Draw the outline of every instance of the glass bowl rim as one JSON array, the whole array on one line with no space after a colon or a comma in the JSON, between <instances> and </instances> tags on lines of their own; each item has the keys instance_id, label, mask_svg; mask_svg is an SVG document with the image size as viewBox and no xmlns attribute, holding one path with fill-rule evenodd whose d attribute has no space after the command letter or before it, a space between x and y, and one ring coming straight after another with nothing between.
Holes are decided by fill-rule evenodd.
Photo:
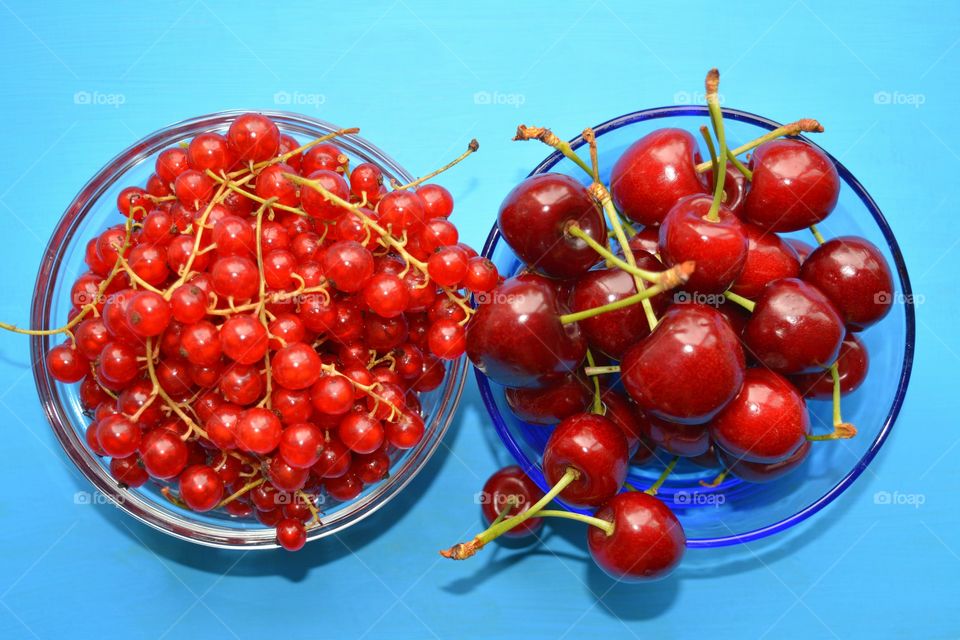
<instances>
[{"instance_id":1,"label":"glass bowl rim","mask_svg":"<svg viewBox=\"0 0 960 640\"><path fill-rule=\"evenodd\" d=\"M270 528L233 529L220 525L202 523L172 512L162 510L133 490L119 486L74 429L55 382L42 364L51 336L31 336L30 344L33 374L43 410L57 440L70 460L94 488L129 515L159 531L183 540L215 548L252 550L279 548ZM65 250L73 241L78 227L116 180L162 148L224 125L249 110L224 110L178 121L150 133L120 152L95 173L73 198L51 234L38 270L30 313L31 328L45 327L52 308L55 284ZM308 541L336 533L372 515L400 493L422 470L435 453L453 420L465 385L467 369L464 358L449 362L436 411L426 425L424 449L413 450L402 466L363 497L355 500L308 533ZM310 135L318 131L335 132L341 128L330 123L298 113L274 110L254 110L277 121L282 131ZM413 177L386 153L355 133L340 136L356 150L367 154L403 182L413 181Z\"/></svg>"},{"instance_id":2,"label":"glass bowl rim","mask_svg":"<svg viewBox=\"0 0 960 640\"><path fill-rule=\"evenodd\" d=\"M835 165L841 178L857 195L877 224L891 253L904 295L905 321L905 342L903 362L891 408L879 432L861 459L828 491L799 511L777 522L739 534L707 538L687 538L688 548L711 548L751 542L785 530L809 518L829 504L854 483L871 462L888 437L903 405L912 369L915 346L915 312L911 285L903 256L889 224L877 204L859 181L838 159L805 136L797 136L824 152ZM521 467L543 488L542 474L537 473L537 464L526 456L511 433L497 406L488 380L482 372L474 367L474 371L483 402L501 440ZM708 107L699 105L685 105L650 108L636 111L608 120L593 128L598 139L604 134L634 123L676 116L709 117ZM783 125L765 117L737 109L723 108L723 117L771 130ZM559 151L555 151L538 164L527 177L547 172L565 158ZM495 222L485 242L482 255L490 258L501 237L498 226ZM583 137L579 136L568 142L575 150L585 144Z\"/></svg>"}]
</instances>

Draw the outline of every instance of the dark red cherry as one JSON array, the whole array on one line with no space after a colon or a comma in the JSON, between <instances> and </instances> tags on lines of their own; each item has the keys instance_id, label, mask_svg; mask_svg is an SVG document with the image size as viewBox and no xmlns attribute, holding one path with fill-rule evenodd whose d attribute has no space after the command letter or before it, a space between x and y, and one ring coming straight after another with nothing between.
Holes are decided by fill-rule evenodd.
<instances>
[{"instance_id":1,"label":"dark red cherry","mask_svg":"<svg viewBox=\"0 0 960 640\"><path fill-rule=\"evenodd\" d=\"M620 157L612 168L610 179L610 189L613 201L621 212L631 219L646 225L659 225L679 199L690 195L702 193L703 185L695 169L696 160L699 154L696 140L688 131L672 128L665 128L654 131L632 144Z\"/></svg>"},{"instance_id":2,"label":"dark red cherry","mask_svg":"<svg viewBox=\"0 0 960 640\"><path fill-rule=\"evenodd\" d=\"M770 283L759 298L742 334L745 343L752 356L768 367L782 373L802 373L822 370L828 367L836 360L845 332L841 317L829 299L812 285L795 278L786 278Z\"/></svg>"},{"instance_id":3,"label":"dark red cherry","mask_svg":"<svg viewBox=\"0 0 960 640\"><path fill-rule=\"evenodd\" d=\"M744 377L745 359L738 337L725 317L718 310L699 304L683 304L672 307L663 315L653 333L626 351L621 363L621 376L625 389L645 413L673 422L695 424L707 422L738 393Z\"/></svg>"},{"instance_id":4,"label":"dark red cherry","mask_svg":"<svg viewBox=\"0 0 960 640\"><path fill-rule=\"evenodd\" d=\"M801 266L813 251L814 247L808 243L794 238L787 238L786 241L794 250L797 254Z\"/></svg>"},{"instance_id":5,"label":"dark red cherry","mask_svg":"<svg viewBox=\"0 0 960 640\"><path fill-rule=\"evenodd\" d=\"M799 392L783 376L763 368L748 369L741 392L710 422L711 436L715 444L723 450L739 459L768 464L788 458L805 442L810 428L810 421L806 406Z\"/></svg>"},{"instance_id":6,"label":"dark red cherry","mask_svg":"<svg viewBox=\"0 0 960 640\"><path fill-rule=\"evenodd\" d=\"M865 346L855 334L848 333L843 341L837 361L842 396L848 394L860 387L866 377L869 367L869 355ZM806 398L815 399L832 399L833 387L833 379L829 369L817 372L791 376L791 380L798 389Z\"/></svg>"},{"instance_id":7,"label":"dark red cherry","mask_svg":"<svg viewBox=\"0 0 960 640\"><path fill-rule=\"evenodd\" d=\"M674 514L662 501L644 492L631 491L618 494L596 512L595 517L611 522L614 530L609 535L603 529L594 526L588 527L587 540L590 553L597 565L613 578L619 581L644 581L660 579L670 573L679 563L685 551L686 539L685 532Z\"/></svg>"},{"instance_id":8,"label":"dark red cherry","mask_svg":"<svg viewBox=\"0 0 960 640\"><path fill-rule=\"evenodd\" d=\"M570 372L578 368L586 354L586 343L576 323L562 324L559 316L566 311L560 304L553 288L537 280L510 278L488 295L490 301L479 305L467 328L466 352L476 367L495 382L508 387L543 387L554 383Z\"/></svg>"},{"instance_id":9,"label":"dark red cherry","mask_svg":"<svg viewBox=\"0 0 960 640\"><path fill-rule=\"evenodd\" d=\"M683 198L669 211L660 228L659 237L660 256L669 267L690 260L696 261L696 268L684 288L701 293L720 293L726 290L740 274L747 256L748 242L742 223L732 212L721 206L718 212L719 220L713 221L707 218L713 197L701 194Z\"/></svg>"},{"instance_id":10,"label":"dark red cherry","mask_svg":"<svg viewBox=\"0 0 960 640\"><path fill-rule=\"evenodd\" d=\"M502 510L507 509L504 517L510 517L526 511L545 495L540 489L523 471L519 466L513 465L502 468L495 473L486 481L481 494L481 507L484 518L488 524L494 521ZM542 518L532 517L502 535L509 537L524 537L542 528ZM516 502L516 506L508 506L510 497Z\"/></svg>"},{"instance_id":11,"label":"dark red cherry","mask_svg":"<svg viewBox=\"0 0 960 640\"><path fill-rule=\"evenodd\" d=\"M753 483L764 483L779 479L802 464L810 452L811 445L810 441L804 441L798 449L789 457L773 463L761 463L738 458L717 448L717 455L722 465L734 475L742 480Z\"/></svg>"},{"instance_id":12,"label":"dark red cherry","mask_svg":"<svg viewBox=\"0 0 960 640\"><path fill-rule=\"evenodd\" d=\"M504 397L513 414L523 421L534 424L552 425L571 415L585 411L591 402L593 388L586 382L576 375L569 375L564 377L557 383L545 388L528 389L522 388L506 388Z\"/></svg>"},{"instance_id":13,"label":"dark red cherry","mask_svg":"<svg viewBox=\"0 0 960 640\"><path fill-rule=\"evenodd\" d=\"M648 226L641 229L629 239L628 244L634 252L643 251L655 256L659 251L659 226Z\"/></svg>"},{"instance_id":14,"label":"dark red cherry","mask_svg":"<svg viewBox=\"0 0 960 640\"><path fill-rule=\"evenodd\" d=\"M709 431L704 424L681 424L664 420L649 415L641 414L639 422L642 432L647 441L662 449L671 455L691 458L703 455L708 452L711 444Z\"/></svg>"},{"instance_id":15,"label":"dark red cherry","mask_svg":"<svg viewBox=\"0 0 960 640\"><path fill-rule=\"evenodd\" d=\"M542 463L545 479L551 486L556 484L571 467L580 475L558 495L563 501L576 506L597 506L612 498L620 489L626 477L628 466L628 445L622 431L605 417L593 414L581 413L567 418L558 424L546 444Z\"/></svg>"},{"instance_id":16,"label":"dark red cherry","mask_svg":"<svg viewBox=\"0 0 960 640\"><path fill-rule=\"evenodd\" d=\"M632 459L641 447L651 453L655 447L644 436L642 429L640 412L632 401L625 395L612 389L607 389L602 392L601 398L605 409L604 416L620 429L627 441L629 454Z\"/></svg>"},{"instance_id":17,"label":"dark red cherry","mask_svg":"<svg viewBox=\"0 0 960 640\"><path fill-rule=\"evenodd\" d=\"M800 262L795 250L775 233L763 229L753 224L744 223L743 228L746 233L748 244L746 259L742 270L731 288L733 292L749 299L757 298L768 283L778 279L798 277L800 270Z\"/></svg>"},{"instance_id":18,"label":"dark red cherry","mask_svg":"<svg viewBox=\"0 0 960 640\"><path fill-rule=\"evenodd\" d=\"M519 184L508 194L499 211L498 226L506 242L527 265L548 275L560 278L575 277L587 271L600 260L598 255L581 239L568 235L567 230L570 225L576 224L600 244L606 244L606 225L600 209L581 184L571 177L560 174L548 173L530 177Z\"/></svg>"},{"instance_id":19,"label":"dark red cherry","mask_svg":"<svg viewBox=\"0 0 960 640\"><path fill-rule=\"evenodd\" d=\"M726 168L722 204L738 217L742 217L743 208L747 192L749 188L749 182L741 171L734 165L728 162ZM714 189L713 173L711 168L702 174L706 192L712 194Z\"/></svg>"},{"instance_id":20,"label":"dark red cherry","mask_svg":"<svg viewBox=\"0 0 960 640\"><path fill-rule=\"evenodd\" d=\"M833 302L848 328L858 332L879 321L889 313L893 302L893 280L888 264L878 248L864 238L853 236L841 236L828 241L814 250L804 263L799 275L803 280L815 286Z\"/></svg>"},{"instance_id":21,"label":"dark red cherry","mask_svg":"<svg viewBox=\"0 0 960 640\"><path fill-rule=\"evenodd\" d=\"M744 216L750 222L769 230L779 232L795 231L820 222L830 214L838 200L840 188L839 176L833 163L823 151L803 141L792 139L780 139L761 144L751 158L752 181L744 205Z\"/></svg>"}]
</instances>

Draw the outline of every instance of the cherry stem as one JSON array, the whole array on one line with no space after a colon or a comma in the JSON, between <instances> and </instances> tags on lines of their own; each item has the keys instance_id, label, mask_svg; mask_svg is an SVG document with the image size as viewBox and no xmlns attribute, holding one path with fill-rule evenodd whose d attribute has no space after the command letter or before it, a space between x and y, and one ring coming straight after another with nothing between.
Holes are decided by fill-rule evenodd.
<instances>
[{"instance_id":1,"label":"cherry stem","mask_svg":"<svg viewBox=\"0 0 960 640\"><path fill-rule=\"evenodd\" d=\"M725 298L739 305L748 311L753 312L757 303L732 292L728 290L723 294Z\"/></svg>"},{"instance_id":2,"label":"cherry stem","mask_svg":"<svg viewBox=\"0 0 960 640\"><path fill-rule=\"evenodd\" d=\"M600 366L594 366L592 365L584 368L584 374L588 376L598 376L602 375L615 374L620 372L622 368L618 365Z\"/></svg>"},{"instance_id":3,"label":"cherry stem","mask_svg":"<svg viewBox=\"0 0 960 640\"><path fill-rule=\"evenodd\" d=\"M593 406L592 410L594 414L602 415L604 412L604 405L602 401L599 379L595 377L593 380L594 393L593 391ZM587 361L589 366L588 369L595 367L595 361L592 352L589 348L586 354Z\"/></svg>"},{"instance_id":4,"label":"cherry stem","mask_svg":"<svg viewBox=\"0 0 960 640\"><path fill-rule=\"evenodd\" d=\"M736 148L731 150L731 154L737 156L741 155L757 147L766 142L785 136L797 135L801 133L820 133L824 130L821 124L815 119L806 118L777 128L759 137ZM698 173L703 173L712 167L711 161L705 161L695 166Z\"/></svg>"},{"instance_id":5,"label":"cherry stem","mask_svg":"<svg viewBox=\"0 0 960 640\"><path fill-rule=\"evenodd\" d=\"M601 306L561 315L559 319L562 324L569 324L628 307L640 302L646 301L650 298L674 288L662 282L632 295ZM689 267L685 277L689 278L689 274L693 271L692 267ZM680 267L691 263L683 263Z\"/></svg>"},{"instance_id":6,"label":"cherry stem","mask_svg":"<svg viewBox=\"0 0 960 640\"><path fill-rule=\"evenodd\" d=\"M657 480L647 489L643 492L654 497L660 488L667 479L674 469L679 460L679 456L675 456L665 468Z\"/></svg>"},{"instance_id":7,"label":"cherry stem","mask_svg":"<svg viewBox=\"0 0 960 640\"><path fill-rule=\"evenodd\" d=\"M609 536L613 534L614 528L614 523L603 519L578 513L559 510L547 509L543 509L538 512L537 517L552 517L568 519L582 522L601 529Z\"/></svg>"},{"instance_id":8,"label":"cherry stem","mask_svg":"<svg viewBox=\"0 0 960 640\"><path fill-rule=\"evenodd\" d=\"M601 244L594 239L581 228L575 224L567 227L567 233L572 236L581 239L592 249L612 265L630 274L654 284L660 284L665 282L664 276L668 271L660 272L645 270L627 262L615 254L607 247Z\"/></svg>"},{"instance_id":9,"label":"cherry stem","mask_svg":"<svg viewBox=\"0 0 960 640\"><path fill-rule=\"evenodd\" d=\"M712 481L708 482L703 480L699 481L699 484L704 487L710 488L714 488L720 485L724 481L727 476L729 472L727 469L723 469Z\"/></svg>"},{"instance_id":10,"label":"cherry stem","mask_svg":"<svg viewBox=\"0 0 960 640\"><path fill-rule=\"evenodd\" d=\"M715 181L713 199L710 209L705 217L708 221L719 222L719 209L723 200L726 172L726 165L725 156L729 153L727 149L722 111L720 106L718 93L719 81L719 71L714 68L709 71L705 81L706 99L710 115L711 121L723 161L718 161L716 170L713 177Z\"/></svg>"},{"instance_id":11,"label":"cherry stem","mask_svg":"<svg viewBox=\"0 0 960 640\"><path fill-rule=\"evenodd\" d=\"M806 440L813 441L820 441L844 439L849 439L855 436L857 431L853 424L843 422L841 412L841 383L838 363L836 362L831 365L830 370L833 382L832 400L833 404L833 430L830 434L816 435L808 435Z\"/></svg>"},{"instance_id":12,"label":"cherry stem","mask_svg":"<svg viewBox=\"0 0 960 640\"><path fill-rule=\"evenodd\" d=\"M748 181L752 181L752 173L747 166L734 155L732 153L728 148L726 154L727 159L741 172Z\"/></svg>"},{"instance_id":13,"label":"cherry stem","mask_svg":"<svg viewBox=\"0 0 960 640\"><path fill-rule=\"evenodd\" d=\"M809 229L816 240L818 244L822 245L826 242L825 238L820 232L816 225L810 225Z\"/></svg>"},{"instance_id":14,"label":"cherry stem","mask_svg":"<svg viewBox=\"0 0 960 640\"><path fill-rule=\"evenodd\" d=\"M523 141L535 139L557 150L565 157L572 161L595 180L599 179L593 173L592 169L576 154L568 142L562 140L553 133L550 129L543 127L530 127L521 124L517 129L514 141Z\"/></svg>"},{"instance_id":15,"label":"cherry stem","mask_svg":"<svg viewBox=\"0 0 960 640\"><path fill-rule=\"evenodd\" d=\"M568 467L564 474L552 488L539 500L528 509L510 518L489 527L468 543L459 543L445 550L439 552L444 557L456 560L461 560L471 557L488 543L534 516L548 504L570 484L579 478L581 473L572 467Z\"/></svg>"},{"instance_id":16,"label":"cherry stem","mask_svg":"<svg viewBox=\"0 0 960 640\"><path fill-rule=\"evenodd\" d=\"M511 510L518 505L518 500L516 495L509 495L506 500L506 504L501 508L496 517L491 523L490 526L496 525L503 521Z\"/></svg>"},{"instance_id":17,"label":"cherry stem","mask_svg":"<svg viewBox=\"0 0 960 640\"><path fill-rule=\"evenodd\" d=\"M403 190L417 186L430 179L448 170L462 161L479 149L479 144L476 139L472 139L469 143L466 151L452 161L434 171L429 173L418 179L404 185L400 185L393 179L391 179L391 186L396 190Z\"/></svg>"},{"instance_id":18,"label":"cherry stem","mask_svg":"<svg viewBox=\"0 0 960 640\"><path fill-rule=\"evenodd\" d=\"M714 176L717 174L718 165L717 152L711 135L707 126L702 124L699 129L700 133L706 144L711 159L710 161Z\"/></svg>"}]
</instances>

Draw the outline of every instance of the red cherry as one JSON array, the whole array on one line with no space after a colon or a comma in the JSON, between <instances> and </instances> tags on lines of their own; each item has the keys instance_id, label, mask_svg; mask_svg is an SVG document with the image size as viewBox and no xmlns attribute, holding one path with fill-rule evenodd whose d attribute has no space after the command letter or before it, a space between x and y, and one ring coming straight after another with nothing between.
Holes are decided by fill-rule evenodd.
<instances>
[{"instance_id":1,"label":"red cherry","mask_svg":"<svg viewBox=\"0 0 960 640\"><path fill-rule=\"evenodd\" d=\"M513 413L521 420L534 424L553 425L567 417L585 411L591 403L593 389L577 376L568 375L555 384L545 388L539 389L507 388L504 392L507 403Z\"/></svg>"},{"instance_id":2,"label":"red cherry","mask_svg":"<svg viewBox=\"0 0 960 640\"><path fill-rule=\"evenodd\" d=\"M642 433L647 441L655 447L659 447L670 455L694 458L705 454L711 448L710 433L706 426L702 424L681 424L665 420L641 413L639 424Z\"/></svg>"},{"instance_id":3,"label":"red cherry","mask_svg":"<svg viewBox=\"0 0 960 640\"><path fill-rule=\"evenodd\" d=\"M855 334L848 333L843 341L837 361L842 395L847 395L861 386L866 377L869 367L869 355L865 345ZM819 372L794 375L790 377L791 381L806 398L817 399L831 399L834 386L832 376L829 370Z\"/></svg>"},{"instance_id":4,"label":"red cherry","mask_svg":"<svg viewBox=\"0 0 960 640\"><path fill-rule=\"evenodd\" d=\"M628 448L626 439L620 429L603 416L582 413L568 417L557 425L546 444L542 464L545 478L550 485L556 485L570 468L575 469L580 475L559 494L561 499L574 506L594 506L602 504L614 496L620 489L625 479L628 468Z\"/></svg>"},{"instance_id":5,"label":"red cherry","mask_svg":"<svg viewBox=\"0 0 960 640\"><path fill-rule=\"evenodd\" d=\"M481 509L486 522L490 525L505 509L505 518L517 515L527 510L544 496L542 491L523 471L518 465L503 467L488 478L481 493ZM530 535L542 528L542 518L531 517L502 535L507 537L520 538ZM515 504L510 506L511 498Z\"/></svg>"},{"instance_id":6,"label":"red cherry","mask_svg":"<svg viewBox=\"0 0 960 640\"><path fill-rule=\"evenodd\" d=\"M731 287L733 292L749 299L757 298L768 283L781 278L794 278L800 274L800 262L794 249L776 234L749 223L742 224L748 241L747 255L741 272Z\"/></svg>"},{"instance_id":7,"label":"red cherry","mask_svg":"<svg viewBox=\"0 0 960 640\"><path fill-rule=\"evenodd\" d=\"M812 444L806 440L793 454L786 458L772 463L761 463L739 458L718 448L717 455L723 467L735 476L747 482L756 483L764 483L778 479L800 466L809 454Z\"/></svg>"}]
</instances>

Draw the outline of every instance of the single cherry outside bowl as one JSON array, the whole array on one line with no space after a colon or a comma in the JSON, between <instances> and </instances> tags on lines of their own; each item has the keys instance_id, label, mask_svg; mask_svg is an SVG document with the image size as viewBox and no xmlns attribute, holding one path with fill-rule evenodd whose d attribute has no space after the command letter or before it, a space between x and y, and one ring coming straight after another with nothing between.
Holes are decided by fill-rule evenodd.
<instances>
[{"instance_id":1,"label":"single cherry outside bowl","mask_svg":"<svg viewBox=\"0 0 960 640\"><path fill-rule=\"evenodd\" d=\"M892 310L884 320L859 335L870 352L870 371L863 386L843 400L843 418L857 426L859 433L853 440L813 443L811 455L801 467L777 481L757 485L730 478L715 488L704 488L699 482L712 480L719 470L705 470L683 460L658 494L675 511L687 533L690 548L715 547L753 541L784 530L815 514L846 490L869 465L888 436L902 406L911 371L915 342L915 317L911 287L903 257L891 229L876 203L852 173L831 155L842 181L837 209L818 228L828 238L841 235L861 235L877 245L895 272ZM678 106L635 111L596 126L601 176L607 185L612 164L630 144L659 127L683 128L698 136L697 129L708 122L707 108L700 106ZM494 426L507 449L538 485L547 488L539 463L551 428L527 424L512 415L505 401L503 389L476 370L481 395ZM728 145L732 148L780 125L768 119L738 110L724 109ZM514 274L523 265L493 226L483 251L505 276ZM557 151L546 158L530 175L559 171L587 183L584 172ZM632 468L627 482L641 489L650 485L663 468L655 462ZM827 432L832 421L830 402L809 402L816 431ZM814 244L811 233L804 231L788 235ZM573 148L585 146L582 137L571 141Z\"/></svg>"},{"instance_id":2,"label":"single cherry outside bowl","mask_svg":"<svg viewBox=\"0 0 960 640\"><path fill-rule=\"evenodd\" d=\"M123 220L116 208L116 198L121 189L130 185L144 186L153 169L156 156L162 150L209 131L224 133L241 111L225 111L179 122L150 134L116 156L84 186L65 211L48 244L38 273L31 313L31 327L48 328L64 325L70 306L70 284L85 270L84 255L85 242L106 228ZM224 548L261 549L276 548L275 529L264 526L253 518L238 519L221 512L199 514L173 505L160 494L158 485L150 482L137 489L121 488L109 473L108 461L93 454L85 444L84 433L90 421L81 407L77 386L57 383L43 365L43 353L62 338L32 337L31 352L39 396L55 435L74 465L90 480L98 494L77 493L82 497L105 496L128 514L164 532L195 543ZM422 441L414 448L394 455L388 479L365 489L356 499L343 503L330 501L321 505L322 523L308 532L309 541L340 531L369 516L398 494L418 474L436 450L458 406L466 375L464 359L448 363L445 379L435 391L421 395L426 431ZM360 162L371 162L381 167L386 178L406 183L414 178L391 158L358 135L346 135L335 142L347 154L353 167ZM277 123L282 133L288 134L303 143L341 128L297 113L263 112Z\"/></svg>"}]
</instances>

